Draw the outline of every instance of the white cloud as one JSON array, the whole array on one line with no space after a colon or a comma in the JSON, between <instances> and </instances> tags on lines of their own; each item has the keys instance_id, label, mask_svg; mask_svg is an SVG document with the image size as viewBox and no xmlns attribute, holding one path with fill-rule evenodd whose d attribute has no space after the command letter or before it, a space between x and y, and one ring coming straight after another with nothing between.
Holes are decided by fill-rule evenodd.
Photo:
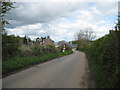
<instances>
[{"instance_id":1,"label":"white cloud","mask_svg":"<svg viewBox=\"0 0 120 90\"><path fill-rule=\"evenodd\" d=\"M117 15L118 9L118 2L97 2L95 3L98 10L100 10L103 15Z\"/></svg>"},{"instance_id":2,"label":"white cloud","mask_svg":"<svg viewBox=\"0 0 120 90\"><path fill-rule=\"evenodd\" d=\"M41 29L42 24L40 23L36 24L30 25L21 26L11 29L10 28L6 28L8 33L11 34L18 35L22 36L20 35L26 35L24 34L28 35L26 34L31 35L35 35L33 34L38 35L40 34L38 33L42 34L40 33L45 33L45 31Z\"/></svg>"},{"instance_id":3,"label":"white cloud","mask_svg":"<svg viewBox=\"0 0 120 90\"><path fill-rule=\"evenodd\" d=\"M60 2L58 3L63 2L118 2L120 0L103 0L105 1L97 0L10 0L13 2Z\"/></svg>"},{"instance_id":4,"label":"white cloud","mask_svg":"<svg viewBox=\"0 0 120 90\"><path fill-rule=\"evenodd\" d=\"M94 11L93 12L97 15L101 15L100 11L95 7L95 6L90 9Z\"/></svg>"},{"instance_id":5,"label":"white cloud","mask_svg":"<svg viewBox=\"0 0 120 90\"><path fill-rule=\"evenodd\" d=\"M94 3L94 5L89 5L89 3L81 3L83 4L76 2L62 3L58 3L56 2L54 3L19 3L20 7L17 9L12 11L13 13L12 15L16 17L11 21L14 26L15 24L15 27L11 28L7 28L8 33L11 34L20 35L22 36L26 34L30 37L34 39L35 38L50 35L51 38L56 41L63 40L68 40L66 41L72 40L74 39L74 35L81 29L85 29L86 28L91 27L97 35L97 37L100 37L108 33L109 31L113 26L110 22L114 22L112 18L116 16L116 12L117 6L114 6L118 4L114 3ZM108 17L109 15L109 19ZM106 5L108 6L105 6Z\"/></svg>"}]
</instances>

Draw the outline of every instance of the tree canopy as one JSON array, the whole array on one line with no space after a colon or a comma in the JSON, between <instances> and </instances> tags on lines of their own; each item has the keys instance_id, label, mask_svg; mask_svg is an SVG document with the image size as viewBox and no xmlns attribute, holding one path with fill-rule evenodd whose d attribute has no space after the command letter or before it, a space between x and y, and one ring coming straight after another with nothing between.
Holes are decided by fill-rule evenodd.
<instances>
[{"instance_id":1,"label":"tree canopy","mask_svg":"<svg viewBox=\"0 0 120 90\"><path fill-rule=\"evenodd\" d=\"M12 8L16 8L12 5L15 3L11 2L0 2L1 11L0 18L1 18L2 30L4 30L4 26L5 24L9 24L8 20L4 18L6 17L5 16L9 13Z\"/></svg>"}]
</instances>

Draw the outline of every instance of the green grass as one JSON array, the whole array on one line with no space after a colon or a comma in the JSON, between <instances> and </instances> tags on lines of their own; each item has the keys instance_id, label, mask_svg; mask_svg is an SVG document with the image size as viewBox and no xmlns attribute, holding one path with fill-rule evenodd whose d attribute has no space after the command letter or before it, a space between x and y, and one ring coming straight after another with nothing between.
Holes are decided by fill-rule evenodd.
<instances>
[{"instance_id":1,"label":"green grass","mask_svg":"<svg viewBox=\"0 0 120 90\"><path fill-rule=\"evenodd\" d=\"M120 88L120 46L119 48L120 44L119 45L118 41L120 38L120 31L115 31L111 30L110 33L100 38L89 44L85 51L82 48L81 50L78 46L78 50L85 52L88 58L89 65L91 69L91 73L92 72L96 82L96 88Z\"/></svg>"},{"instance_id":2,"label":"green grass","mask_svg":"<svg viewBox=\"0 0 120 90\"><path fill-rule=\"evenodd\" d=\"M98 62L97 60L96 62L96 57L89 56L88 52L87 51L83 51L85 52L88 59L88 63L90 67L92 75L93 75L95 81L96 87L97 88L113 88L113 84L114 82L112 80L112 76L108 75L110 76L107 75L105 70L102 68L100 67L102 67Z\"/></svg>"},{"instance_id":3,"label":"green grass","mask_svg":"<svg viewBox=\"0 0 120 90\"><path fill-rule=\"evenodd\" d=\"M88 55L88 52L86 48L86 50L84 49L85 50L82 49L78 51L80 51L86 53L88 59L88 63L90 67L91 71L92 74L95 80L96 86L96 88L110 88L111 86L111 82L113 81L110 81L110 76L106 76L106 72L105 74L104 69L101 68L100 64L97 63L99 62L96 62L95 58L96 60L95 56L94 58Z\"/></svg>"},{"instance_id":4,"label":"green grass","mask_svg":"<svg viewBox=\"0 0 120 90\"><path fill-rule=\"evenodd\" d=\"M72 54L72 51L67 51L64 53L60 52L52 54L54 53L52 53L40 56L36 56L32 57L34 56L29 57L31 56L27 57L21 57L17 56L12 59L5 61L4 60L2 66L3 66L2 70L2 74L4 75L14 71L19 70L26 67L36 64L40 64L39 63L47 61L58 57L64 56L70 54Z\"/></svg>"},{"instance_id":5,"label":"green grass","mask_svg":"<svg viewBox=\"0 0 120 90\"><path fill-rule=\"evenodd\" d=\"M94 77L96 84L96 88L108 88L110 84L109 85L108 79L105 75L104 70L103 72L103 68L102 70L99 64L97 64L94 60L90 60L89 58L88 62L89 62L90 69L91 67L92 74Z\"/></svg>"},{"instance_id":6,"label":"green grass","mask_svg":"<svg viewBox=\"0 0 120 90\"><path fill-rule=\"evenodd\" d=\"M82 52L86 52L87 49L84 48L84 49L77 48L77 50Z\"/></svg>"}]
</instances>

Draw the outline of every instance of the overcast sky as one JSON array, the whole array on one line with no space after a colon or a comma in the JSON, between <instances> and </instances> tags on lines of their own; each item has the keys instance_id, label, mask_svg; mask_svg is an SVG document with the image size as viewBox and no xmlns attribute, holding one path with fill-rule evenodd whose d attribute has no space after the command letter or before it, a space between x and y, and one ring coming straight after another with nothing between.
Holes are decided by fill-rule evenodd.
<instances>
[{"instance_id":1,"label":"overcast sky","mask_svg":"<svg viewBox=\"0 0 120 90\"><path fill-rule=\"evenodd\" d=\"M97 36L97 38L102 36L106 34L108 34L109 30L113 28L115 24L113 23L117 22L117 17L118 11L117 2L80 2L77 0L73 1L75 2L17 2L14 4L16 8L11 10L10 14L8 14L6 18L13 19L9 21L11 25L8 25L4 28L6 28L8 34L12 34L22 36L27 35L31 38L34 39L38 37L50 36L54 41L58 41L63 40L70 41L75 39L75 36L77 32L81 29L83 29L91 27L96 34Z\"/></svg>"}]
</instances>

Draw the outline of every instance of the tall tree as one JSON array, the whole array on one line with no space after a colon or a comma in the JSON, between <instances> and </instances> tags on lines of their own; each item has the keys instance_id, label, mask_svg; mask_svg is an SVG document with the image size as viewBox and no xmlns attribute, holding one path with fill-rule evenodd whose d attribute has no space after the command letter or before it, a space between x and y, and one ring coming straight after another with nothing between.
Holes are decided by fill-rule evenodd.
<instances>
[{"instance_id":1,"label":"tall tree","mask_svg":"<svg viewBox=\"0 0 120 90\"><path fill-rule=\"evenodd\" d=\"M27 43L28 39L26 35L25 35L23 39L23 43L27 45Z\"/></svg>"},{"instance_id":2,"label":"tall tree","mask_svg":"<svg viewBox=\"0 0 120 90\"><path fill-rule=\"evenodd\" d=\"M91 28L85 28L87 29L80 30L78 34L77 35L78 44L78 48L82 49L86 48L87 44L88 46L91 40L92 42L93 38L94 40L96 36Z\"/></svg>"},{"instance_id":3,"label":"tall tree","mask_svg":"<svg viewBox=\"0 0 120 90\"><path fill-rule=\"evenodd\" d=\"M5 16L9 13L12 8L16 8L12 5L15 3L11 2L1 2L0 0L0 7L1 11L0 9L1 13L0 15L1 21L1 23L2 27L1 25L2 30L0 31L4 31L5 30L4 27L5 24L9 24L8 20L5 19Z\"/></svg>"}]
</instances>

